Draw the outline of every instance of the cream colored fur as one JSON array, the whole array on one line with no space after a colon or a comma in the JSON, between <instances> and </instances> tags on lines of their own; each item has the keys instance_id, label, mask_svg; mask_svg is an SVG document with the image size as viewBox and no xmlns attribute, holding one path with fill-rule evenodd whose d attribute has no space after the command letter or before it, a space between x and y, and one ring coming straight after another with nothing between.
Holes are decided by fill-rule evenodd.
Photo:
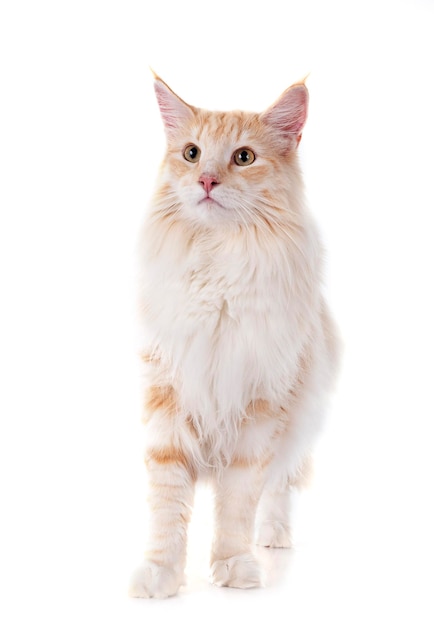
<instances>
[{"instance_id":1,"label":"cream colored fur","mask_svg":"<svg viewBox=\"0 0 434 626\"><path fill-rule=\"evenodd\" d=\"M140 241L140 304L143 321L143 349L147 380L145 414L151 521L147 560L133 578L131 595L143 597L163 597L175 594L183 581L187 529L195 482L200 476L211 480L215 490L215 535L211 559L213 580L219 585L250 587L262 584L262 573L253 553L255 514L258 509L259 543L271 547L290 547L289 494L291 487L301 481L314 443L323 423L325 402L334 376L336 356L335 334L321 291L322 252L317 232L306 207L296 151L307 112L307 90L303 84L292 86L265 114L207 112L185 104L157 77L156 92L167 135L168 149ZM256 155L253 163L243 167L234 162L234 152L246 146ZM190 143L201 150L198 162L187 161L183 153ZM215 181L208 199L200 178L204 176Z\"/></svg>"}]
</instances>

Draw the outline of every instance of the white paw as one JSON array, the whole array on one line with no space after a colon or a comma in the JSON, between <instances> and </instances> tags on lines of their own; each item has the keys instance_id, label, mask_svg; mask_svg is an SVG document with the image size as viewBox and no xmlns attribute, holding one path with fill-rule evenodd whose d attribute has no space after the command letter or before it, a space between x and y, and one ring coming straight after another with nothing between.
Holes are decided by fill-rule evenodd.
<instances>
[{"instance_id":1,"label":"white paw","mask_svg":"<svg viewBox=\"0 0 434 626\"><path fill-rule=\"evenodd\" d=\"M281 522L275 521L269 521L262 523L258 533L257 545L272 548L289 548L292 546L291 537L289 526Z\"/></svg>"},{"instance_id":2,"label":"white paw","mask_svg":"<svg viewBox=\"0 0 434 626\"><path fill-rule=\"evenodd\" d=\"M129 594L131 597L144 598L165 598L175 595L183 581L183 574L170 567L159 565L151 561L146 561L143 565L134 572L130 585Z\"/></svg>"},{"instance_id":3,"label":"white paw","mask_svg":"<svg viewBox=\"0 0 434 626\"><path fill-rule=\"evenodd\" d=\"M257 561L251 553L237 555L223 560L215 561L212 566L211 572L212 578L214 583L220 586L227 586L245 589L249 588L262 586L262 571Z\"/></svg>"}]
</instances>

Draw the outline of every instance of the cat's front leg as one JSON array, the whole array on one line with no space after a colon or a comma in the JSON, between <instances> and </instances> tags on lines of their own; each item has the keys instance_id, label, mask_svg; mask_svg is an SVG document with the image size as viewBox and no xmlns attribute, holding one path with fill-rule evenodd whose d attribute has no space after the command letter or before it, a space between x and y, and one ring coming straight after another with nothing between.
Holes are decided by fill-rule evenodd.
<instances>
[{"instance_id":1,"label":"cat's front leg","mask_svg":"<svg viewBox=\"0 0 434 626\"><path fill-rule=\"evenodd\" d=\"M188 459L180 449L168 448L148 451L147 460L149 483L150 535L145 561L139 569L134 573L130 588L130 595L134 597L149 598L165 598L176 594L180 586L184 581L184 571L186 560L187 529L193 504L195 476Z\"/></svg>"},{"instance_id":2,"label":"cat's front leg","mask_svg":"<svg viewBox=\"0 0 434 626\"><path fill-rule=\"evenodd\" d=\"M261 587L263 580L262 570L252 551L255 515L262 487L262 473L259 466L241 463L236 463L225 469L215 482L215 533L211 561L211 570L213 582L220 586L227 586L241 588Z\"/></svg>"}]
</instances>

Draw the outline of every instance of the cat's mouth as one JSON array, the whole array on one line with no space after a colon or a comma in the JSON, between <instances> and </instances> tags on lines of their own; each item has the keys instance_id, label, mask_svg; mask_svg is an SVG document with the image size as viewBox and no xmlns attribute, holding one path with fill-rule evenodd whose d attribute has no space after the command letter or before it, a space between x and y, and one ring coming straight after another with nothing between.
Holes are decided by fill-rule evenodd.
<instances>
[{"instance_id":1,"label":"cat's mouth","mask_svg":"<svg viewBox=\"0 0 434 626\"><path fill-rule=\"evenodd\" d=\"M210 207L215 206L217 206L221 208L224 208L220 203L213 198L211 196L207 195L199 201L199 204L204 204Z\"/></svg>"}]
</instances>

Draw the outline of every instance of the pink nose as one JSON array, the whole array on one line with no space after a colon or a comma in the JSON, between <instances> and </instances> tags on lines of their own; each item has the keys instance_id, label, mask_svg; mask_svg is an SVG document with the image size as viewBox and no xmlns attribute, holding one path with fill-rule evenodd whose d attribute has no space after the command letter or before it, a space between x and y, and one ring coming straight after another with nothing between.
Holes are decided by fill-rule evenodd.
<instances>
[{"instance_id":1,"label":"pink nose","mask_svg":"<svg viewBox=\"0 0 434 626\"><path fill-rule=\"evenodd\" d=\"M207 194L209 194L213 187L220 183L219 182L216 177L206 174L202 174L199 179L199 183L203 185L203 187Z\"/></svg>"}]
</instances>

